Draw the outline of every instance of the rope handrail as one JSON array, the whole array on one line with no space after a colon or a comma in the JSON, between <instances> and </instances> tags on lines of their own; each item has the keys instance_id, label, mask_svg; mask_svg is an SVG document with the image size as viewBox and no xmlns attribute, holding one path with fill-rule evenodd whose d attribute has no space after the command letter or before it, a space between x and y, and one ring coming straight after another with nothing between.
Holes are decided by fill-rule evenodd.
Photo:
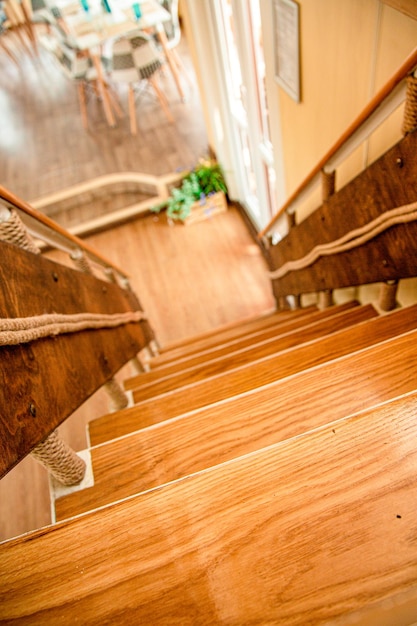
<instances>
[{"instance_id":1,"label":"rope handrail","mask_svg":"<svg viewBox=\"0 0 417 626\"><path fill-rule=\"evenodd\" d=\"M325 244L318 245L302 258L293 261L289 261L276 270L269 273L270 279L277 279L281 278L290 272L300 270L310 266L321 257L336 254L350 250L366 243L389 228L395 225L402 224L417 220L417 201L410 204L397 207L382 214L370 222L361 227L347 233L340 238Z\"/></svg>"},{"instance_id":2,"label":"rope handrail","mask_svg":"<svg viewBox=\"0 0 417 626\"><path fill-rule=\"evenodd\" d=\"M78 249L82 249L89 257L102 266L106 268L110 268L114 270L123 278L128 278L126 272L119 268L113 263L96 251L90 246L74 235L73 235L48 217L42 213L32 208L29 204L18 197L4 187L0 185L0 201L4 201L7 206L21 211L25 214L45 227L66 240Z\"/></svg>"},{"instance_id":3,"label":"rope handrail","mask_svg":"<svg viewBox=\"0 0 417 626\"><path fill-rule=\"evenodd\" d=\"M146 315L141 311L128 311L123 313L107 314L82 313L72 314L46 314L22 318L8 318L0 319L0 346L18 345L39 339L91 329L101 329L112 328L146 319Z\"/></svg>"},{"instance_id":4,"label":"rope handrail","mask_svg":"<svg viewBox=\"0 0 417 626\"><path fill-rule=\"evenodd\" d=\"M260 239L267 234L269 230L273 227L279 218L294 202L297 198L323 169L330 160L359 129L403 80L414 70L417 65L417 46L387 82L376 94L357 117L348 127L334 144L316 165L280 208L264 229L257 234Z\"/></svg>"}]
</instances>

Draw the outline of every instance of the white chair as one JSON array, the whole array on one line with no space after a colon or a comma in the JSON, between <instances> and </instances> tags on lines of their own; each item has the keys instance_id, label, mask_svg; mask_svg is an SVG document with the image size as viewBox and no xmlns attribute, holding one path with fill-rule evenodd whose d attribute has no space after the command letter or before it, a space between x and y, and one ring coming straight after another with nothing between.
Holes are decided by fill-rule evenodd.
<instances>
[{"instance_id":1,"label":"white chair","mask_svg":"<svg viewBox=\"0 0 417 626\"><path fill-rule=\"evenodd\" d=\"M140 31L136 31L113 42L111 53L110 76L112 81L128 84L128 95L130 126L131 132L134 136L137 132L136 110L135 101L135 89L149 83L152 87L169 122L174 121L166 98L156 81L155 74L162 68L163 60L152 38Z\"/></svg>"}]
</instances>

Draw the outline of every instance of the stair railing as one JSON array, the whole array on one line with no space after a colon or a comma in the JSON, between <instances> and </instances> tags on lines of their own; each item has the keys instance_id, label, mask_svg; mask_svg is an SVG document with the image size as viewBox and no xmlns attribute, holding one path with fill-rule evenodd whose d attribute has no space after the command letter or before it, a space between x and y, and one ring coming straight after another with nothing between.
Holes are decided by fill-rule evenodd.
<instances>
[{"instance_id":1,"label":"stair railing","mask_svg":"<svg viewBox=\"0 0 417 626\"><path fill-rule=\"evenodd\" d=\"M288 306L288 296L293 295L292 306L299 306L301 294L305 292L300 284L296 285L296 276L292 280L293 291L288 291L290 285L283 286L281 278L282 266L289 267L296 264L291 251L292 243L284 244L287 237L297 225L296 220L296 210L310 195L321 181L322 201L329 204L336 193L336 168L377 129L383 121L387 118L405 101L404 117L401 130L404 137L417 129L417 48L415 48L394 74L317 164L282 206L270 222L258 235L268 250L273 288L279 308ZM398 280L396 276L389 280L377 278L383 281L380 298L380 309L387 310L394 307ZM327 285L321 289L320 283L328 283L321 273L320 279L316 278L317 288L308 291L317 291L319 295L319 306L328 306L332 304L332 288L342 285ZM322 244L318 238L309 251L302 251L305 259ZM408 203L417 199L414 197L402 203L409 214L407 220L411 219L411 207ZM284 214L287 218L287 233L282 232L283 223L280 219ZM397 153L397 170L403 166L401 157ZM321 219L331 219L330 209ZM388 211L391 206L380 207L380 211ZM409 267L407 272L401 277L409 276ZM360 284L352 281L351 285ZM330 246L326 239L326 247ZM299 239L303 233L298 233Z\"/></svg>"},{"instance_id":2,"label":"stair railing","mask_svg":"<svg viewBox=\"0 0 417 626\"><path fill-rule=\"evenodd\" d=\"M407 87L406 80L415 70L417 65L417 49L416 47L382 88L378 92L322 158L288 198L271 220L259 234L259 238L267 237L273 233L273 229L282 215L286 213L289 217L290 227L294 221L291 217L296 209L323 179L323 193L324 199L329 192L329 185L328 178L333 179L331 187L334 192L334 171L350 154L366 140L383 121L407 99L407 92L415 91L415 87ZM406 111L404 118L403 133L408 132L413 114L411 109ZM415 77L411 77L410 84L415 82Z\"/></svg>"},{"instance_id":3,"label":"stair railing","mask_svg":"<svg viewBox=\"0 0 417 626\"><path fill-rule=\"evenodd\" d=\"M0 338L2 390L0 418L0 477L7 472L29 452L60 482L67 485L77 484L85 477L85 463L57 436L56 427L102 385L110 397L112 411L128 406L129 398L112 375L130 360L137 369L143 371L144 367L137 354L144 351L156 352L154 335L138 300L131 288L127 274L92 248L0 185L0 243L2 250L3 287L0 292ZM76 389L62 389L71 381L64 374L46 391L42 390L43 380L31 371L32 362L42 374L56 375L53 370L67 367L76 383ZM67 268L42 257L41 248L45 243L70 255L76 269ZM94 337L91 332L98 333L98 342L104 352L95 375L88 372L95 357ZM63 286L51 295L46 284L52 272L53 282ZM32 306L30 301L36 281L39 286ZM103 348L103 339L117 346ZM79 367L79 372L73 373L85 359L89 365ZM86 338L81 336L84 331L91 334ZM81 311L87 305L91 311Z\"/></svg>"}]
</instances>

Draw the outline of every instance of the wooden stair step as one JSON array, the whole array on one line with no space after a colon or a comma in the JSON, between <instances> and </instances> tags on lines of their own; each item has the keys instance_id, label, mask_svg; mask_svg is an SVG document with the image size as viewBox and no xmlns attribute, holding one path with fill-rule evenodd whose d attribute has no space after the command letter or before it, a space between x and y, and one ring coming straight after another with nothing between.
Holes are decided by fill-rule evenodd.
<instances>
[{"instance_id":1,"label":"wooden stair step","mask_svg":"<svg viewBox=\"0 0 417 626\"><path fill-rule=\"evenodd\" d=\"M142 384L136 386L133 391L133 397L135 402L151 397L158 393L175 390L184 385L199 381L207 377L226 372L278 352L331 333L376 316L376 312L372 305L364 305L315 322L291 331L274 339L269 339L253 346L232 352L196 366L180 370L164 377L155 373L153 380L149 380L148 373L144 374L143 380L140 375L134 379Z\"/></svg>"},{"instance_id":2,"label":"wooden stair step","mask_svg":"<svg viewBox=\"0 0 417 626\"><path fill-rule=\"evenodd\" d=\"M375 344L413 329L417 328L417 304L357 324L335 333L267 357L232 370L177 389L162 398L154 397L153 401L158 403L161 414L169 418L228 398L283 378L328 361ZM113 413L89 422L89 434L91 445L97 445L126 434Z\"/></svg>"},{"instance_id":3,"label":"wooden stair step","mask_svg":"<svg viewBox=\"0 0 417 626\"><path fill-rule=\"evenodd\" d=\"M273 446L105 508L23 536L0 545L0 620L4 623L24 623L72 625L81 618L84 625L126 623L192 626L211 624L349 624L410 624L415 619L417 566L417 523L416 504L417 482L417 397L412 395L342 420L297 438Z\"/></svg>"},{"instance_id":4,"label":"wooden stair step","mask_svg":"<svg viewBox=\"0 0 417 626\"><path fill-rule=\"evenodd\" d=\"M273 309L262 314L250 316L250 317L237 320L210 329L194 335L187 336L178 340L169 342L160 346L160 350L161 354L172 350L184 348L188 345L192 344L196 341L203 340L213 337L216 337L218 333L228 332L232 332L236 329L240 330L240 327L246 325L250 326L252 323L257 324L259 319L268 319L282 313L284 316L290 312L290 310L280 311Z\"/></svg>"},{"instance_id":5,"label":"wooden stair step","mask_svg":"<svg viewBox=\"0 0 417 626\"><path fill-rule=\"evenodd\" d=\"M219 346L179 359L172 363L163 364L154 370L140 374L124 381L124 385L126 389L131 389L137 386L156 379L163 376L167 376L208 362L229 355L234 352L240 351L273 341L286 334L297 331L300 327L314 322L331 318L343 312L349 311L360 307L358 302L354 301L319 311L313 312L300 318L294 317L279 325L279 333L275 327L263 331L256 336L256 342L250 335L234 340L223 343Z\"/></svg>"},{"instance_id":6,"label":"wooden stair step","mask_svg":"<svg viewBox=\"0 0 417 626\"><path fill-rule=\"evenodd\" d=\"M311 313L319 311L315 305L291 311L279 311L267 316L261 316L257 318L250 323L243 323L224 330L214 330L207 336L203 336L199 335L190 339L186 344L179 347L161 350L161 353L151 360L153 368L177 359L186 357L208 349L216 347L226 342L232 341L250 335L253 337L269 328L276 327L278 328L281 324L294 319L299 319Z\"/></svg>"},{"instance_id":7,"label":"wooden stair step","mask_svg":"<svg viewBox=\"0 0 417 626\"><path fill-rule=\"evenodd\" d=\"M365 408L388 400L417 388L417 329L401 336L329 362L243 394L140 430L128 436L117 439L91 449L95 485L92 487L56 500L57 519L63 519L109 503L114 500L144 491L298 435ZM151 401L118 413L117 423L127 417L127 424L135 415L141 421L146 414L145 406L151 414L155 407Z\"/></svg>"}]
</instances>

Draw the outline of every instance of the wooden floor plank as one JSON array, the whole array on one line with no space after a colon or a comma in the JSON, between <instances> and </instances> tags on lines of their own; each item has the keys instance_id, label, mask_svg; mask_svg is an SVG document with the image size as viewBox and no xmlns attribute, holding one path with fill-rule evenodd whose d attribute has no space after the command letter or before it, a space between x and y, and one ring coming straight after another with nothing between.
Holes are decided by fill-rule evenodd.
<instances>
[{"instance_id":1,"label":"wooden floor plank","mask_svg":"<svg viewBox=\"0 0 417 626\"><path fill-rule=\"evenodd\" d=\"M81 615L83 624L132 623L191 626L211 624L277 624L288 625L366 623L367 616L372 615L375 624L406 624L404 611L417 600L417 446L416 395L334 423L312 433L266 449L104 509L9 542L0 547L0 619L3 623L72 625Z\"/></svg>"},{"instance_id":2,"label":"wooden floor plank","mask_svg":"<svg viewBox=\"0 0 417 626\"><path fill-rule=\"evenodd\" d=\"M238 211L232 208L225 213L207 222L196 224L189 228L171 227L161 218L155 222L153 216L141 218L109 231L89 237L87 242L130 275L132 288L141 296L141 302L161 344L210 330L228 323L233 323L271 310L273 300L265 262L258 248L255 255L253 241ZM42 526L51 521L48 483L45 470L38 467L34 459L28 458L0 481L0 539L5 539ZM61 436L75 451L87 447L86 426L90 420L109 412L108 397L103 389L95 394L59 428ZM131 376L135 371L128 366L115 375L120 383L127 376ZM228 267L228 273L223 270L224 261ZM192 262L198 253L199 263Z\"/></svg>"},{"instance_id":3,"label":"wooden floor plank","mask_svg":"<svg viewBox=\"0 0 417 626\"><path fill-rule=\"evenodd\" d=\"M182 412L190 411L229 398L233 395L245 392L294 374L306 369L370 346L413 329L417 327L417 306L410 306L358 324L335 333L267 357L229 371L180 388L160 398L153 396L153 401L159 403L161 415L175 416ZM103 443L123 434L123 417L120 416L120 424L117 416L110 414L101 417L88 423L91 446Z\"/></svg>"},{"instance_id":4,"label":"wooden floor plank","mask_svg":"<svg viewBox=\"0 0 417 626\"><path fill-rule=\"evenodd\" d=\"M57 519L62 519L111 502L117 497L121 498L180 478L295 436L363 409L394 398L417 388L417 330L332 361L235 397L160 423L153 427L145 428L132 435L98 446L91 450L95 481L94 487L56 500ZM160 404L152 401L142 403L120 415L121 419L130 419L136 414L140 420L144 419L146 403L150 414L155 411L164 413L164 397ZM129 460L124 467L121 460L125 457Z\"/></svg>"},{"instance_id":5,"label":"wooden floor plank","mask_svg":"<svg viewBox=\"0 0 417 626\"><path fill-rule=\"evenodd\" d=\"M163 376L167 376L189 369L197 367L202 364L229 356L233 353L242 351L248 348L255 349L259 346L272 342L281 336L294 332L298 332L300 325L305 325L332 318L338 314L358 307L359 303L354 300L340 305L326 309L307 313L298 317L297 314L276 327L268 328L256 333L254 338L250 335L230 340L197 353L177 359L172 363L163 364L154 371L149 371L144 374L125 381L124 385L126 389L132 389L158 379Z\"/></svg>"},{"instance_id":6,"label":"wooden floor plank","mask_svg":"<svg viewBox=\"0 0 417 626\"><path fill-rule=\"evenodd\" d=\"M161 353L152 359L151 364L152 369L164 364L174 361L178 359L187 358L197 353L207 350L213 349L227 342L236 341L244 337L250 337L254 340L266 330L274 328L278 334L280 326L291 320L298 319L318 310L316 306L311 306L291 311L276 311L272 314L265 316L261 316L249 323L241 323L225 330L213 331L207 336L203 337L199 336L192 338L185 344L174 348L162 350Z\"/></svg>"},{"instance_id":7,"label":"wooden floor plank","mask_svg":"<svg viewBox=\"0 0 417 626\"><path fill-rule=\"evenodd\" d=\"M269 339L245 348L228 353L200 365L183 369L164 377L162 368L150 373L154 380L147 383L142 383L141 375L128 379L127 386L131 385L133 380L139 383L133 391L134 402L139 402L142 394L152 397L157 390L166 392L202 380L206 377L226 372L283 350L317 338L325 334L329 334L338 330L372 317L377 314L371 304L363 307L358 307L298 328L282 335L275 339ZM149 380L148 372L143 375L143 380Z\"/></svg>"}]
</instances>

